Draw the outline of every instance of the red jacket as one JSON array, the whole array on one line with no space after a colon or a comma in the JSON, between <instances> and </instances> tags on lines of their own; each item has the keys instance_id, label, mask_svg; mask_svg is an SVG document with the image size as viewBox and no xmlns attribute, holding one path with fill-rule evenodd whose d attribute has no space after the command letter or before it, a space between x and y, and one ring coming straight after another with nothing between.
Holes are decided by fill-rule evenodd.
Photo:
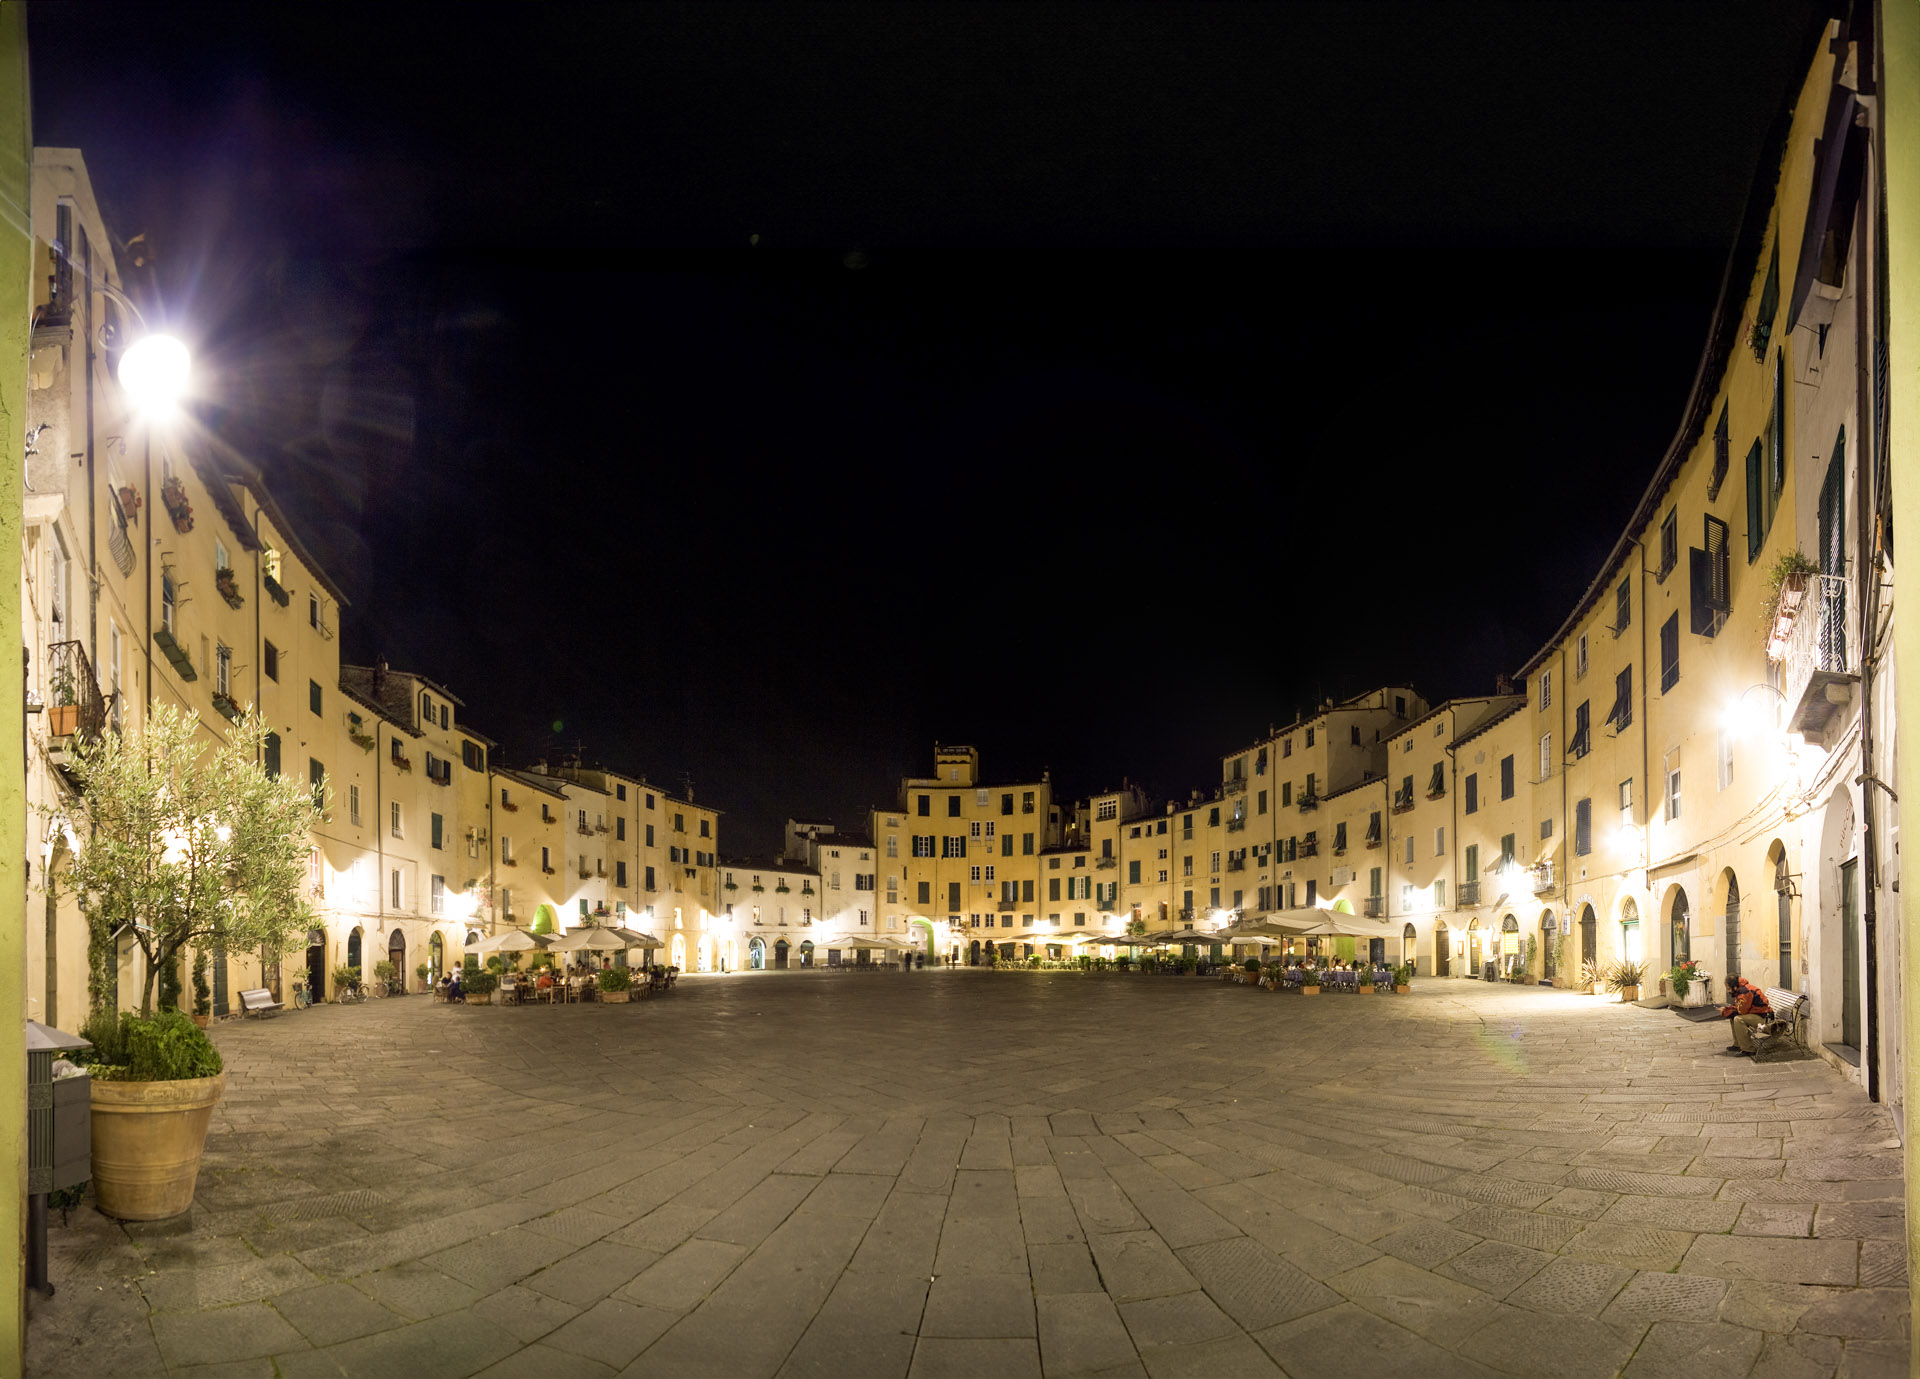
<instances>
[{"instance_id":1,"label":"red jacket","mask_svg":"<svg viewBox=\"0 0 1920 1379\"><path fill-rule=\"evenodd\" d=\"M1739 1014L1767 1015L1772 1013L1764 993L1742 979L1736 979L1735 1004L1720 1008L1721 1016L1730 1017Z\"/></svg>"}]
</instances>

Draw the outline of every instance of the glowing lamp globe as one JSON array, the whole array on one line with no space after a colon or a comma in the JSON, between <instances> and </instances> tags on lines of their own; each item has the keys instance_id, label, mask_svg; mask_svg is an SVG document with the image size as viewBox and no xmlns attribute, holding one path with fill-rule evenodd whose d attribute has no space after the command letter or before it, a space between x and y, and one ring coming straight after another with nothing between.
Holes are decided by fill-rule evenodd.
<instances>
[{"instance_id":1,"label":"glowing lamp globe","mask_svg":"<svg viewBox=\"0 0 1920 1379\"><path fill-rule=\"evenodd\" d=\"M189 349L177 338L166 335L148 335L133 343L125 352L119 364L119 380L124 390L142 412L159 414L170 410L185 393L191 364Z\"/></svg>"}]
</instances>

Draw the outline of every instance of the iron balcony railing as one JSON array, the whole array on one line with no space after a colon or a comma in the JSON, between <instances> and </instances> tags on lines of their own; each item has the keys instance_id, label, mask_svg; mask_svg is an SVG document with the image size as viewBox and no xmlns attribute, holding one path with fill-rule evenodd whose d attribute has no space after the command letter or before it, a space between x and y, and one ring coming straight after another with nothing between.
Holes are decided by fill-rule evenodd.
<instances>
[{"instance_id":1,"label":"iron balcony railing","mask_svg":"<svg viewBox=\"0 0 1920 1379\"><path fill-rule=\"evenodd\" d=\"M1828 691L1859 676L1858 650L1851 632L1854 581L1844 576L1808 575L1805 591L1786 636L1781 674L1781 688L1789 715L1788 730L1806 733L1820 732L1837 706Z\"/></svg>"},{"instance_id":2,"label":"iron balcony railing","mask_svg":"<svg viewBox=\"0 0 1920 1379\"><path fill-rule=\"evenodd\" d=\"M48 649L48 710L50 735L56 738L77 736L85 740L97 740L106 726L107 708L83 644L77 640L51 643Z\"/></svg>"},{"instance_id":3,"label":"iron balcony railing","mask_svg":"<svg viewBox=\"0 0 1920 1379\"><path fill-rule=\"evenodd\" d=\"M1460 882L1457 888L1457 901L1460 908L1475 908L1480 904L1481 884L1479 879Z\"/></svg>"},{"instance_id":4,"label":"iron balcony railing","mask_svg":"<svg viewBox=\"0 0 1920 1379\"><path fill-rule=\"evenodd\" d=\"M1529 873L1532 889L1537 895L1555 890L1554 864L1550 861L1540 863L1531 869Z\"/></svg>"},{"instance_id":5,"label":"iron balcony railing","mask_svg":"<svg viewBox=\"0 0 1920 1379\"><path fill-rule=\"evenodd\" d=\"M1374 918L1383 918L1385 911L1385 898L1381 896L1368 896L1363 899L1363 913L1365 917Z\"/></svg>"}]
</instances>

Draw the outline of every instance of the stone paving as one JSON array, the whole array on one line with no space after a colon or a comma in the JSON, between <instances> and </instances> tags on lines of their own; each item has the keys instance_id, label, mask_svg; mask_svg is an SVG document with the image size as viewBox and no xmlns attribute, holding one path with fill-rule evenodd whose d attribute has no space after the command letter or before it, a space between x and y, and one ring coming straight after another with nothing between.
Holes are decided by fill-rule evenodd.
<instances>
[{"instance_id":1,"label":"stone paving","mask_svg":"<svg viewBox=\"0 0 1920 1379\"><path fill-rule=\"evenodd\" d=\"M32 1302L28 1371L36 1375L773 1376L1271 1375L1317 1376L1898 1376L1909 1368L1900 1155L1888 1115L1817 1061L1758 1064L1724 1050L1725 1027L1538 988L1427 980L1409 996L1283 996L1214 980L956 970L884 975L816 971L685 979L673 996L627 1006L451 1009L418 997L220 1025L215 1034L231 1069L191 1215L159 1226L119 1227L85 1206L53 1234L54 1298Z\"/></svg>"}]
</instances>

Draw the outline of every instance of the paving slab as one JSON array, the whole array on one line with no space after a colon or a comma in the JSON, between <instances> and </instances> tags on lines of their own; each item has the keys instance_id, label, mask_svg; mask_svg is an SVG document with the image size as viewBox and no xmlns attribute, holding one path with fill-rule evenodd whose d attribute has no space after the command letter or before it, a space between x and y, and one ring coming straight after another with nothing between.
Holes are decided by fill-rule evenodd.
<instances>
[{"instance_id":1,"label":"paving slab","mask_svg":"<svg viewBox=\"0 0 1920 1379\"><path fill-rule=\"evenodd\" d=\"M1433 980L1394 1000L1299 1000L1220 983L1089 974L940 970L875 983L821 971L684 977L672 997L622 1013L590 1007L530 1010L387 1002L214 1027L230 1080L210 1134L197 1206L177 1221L125 1227L82 1208L52 1239L57 1296L29 1305L29 1357L35 1375L480 1375L788 1376L1288 1374L1297 1379L1762 1372L1770 1379L1848 1379L1906 1371L1903 1187L1888 1116L1820 1063L1737 1068L1714 1059L1713 1033L1658 1012L1533 988ZM1115 1028L1145 1052L1124 1070L1036 1061L1034 1049L1110 1047ZM874 1057L885 1046L942 1050L936 1072L908 1077Z\"/></svg>"}]
</instances>

